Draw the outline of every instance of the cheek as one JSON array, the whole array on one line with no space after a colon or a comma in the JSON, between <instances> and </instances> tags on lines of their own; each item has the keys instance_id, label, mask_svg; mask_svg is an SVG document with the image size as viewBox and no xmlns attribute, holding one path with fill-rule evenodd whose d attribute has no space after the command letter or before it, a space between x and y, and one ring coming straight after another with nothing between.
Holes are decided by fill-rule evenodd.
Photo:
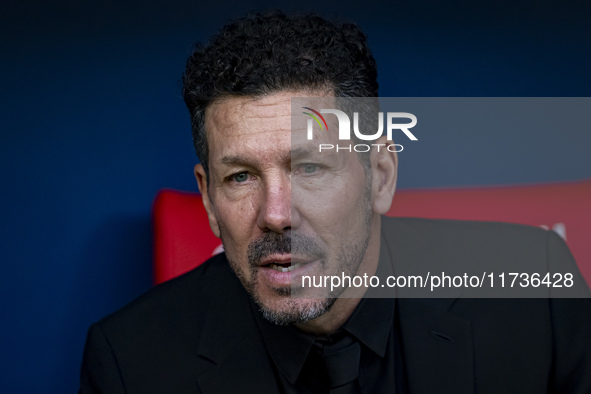
<instances>
[{"instance_id":1,"label":"cheek","mask_svg":"<svg viewBox=\"0 0 591 394\"><path fill-rule=\"evenodd\" d=\"M338 249L340 245L352 242L356 239L365 235L360 233L366 231L366 212L368 208L366 198L366 184L361 178L358 182L340 183L314 194L313 197L302 195L298 210L300 214L311 228L310 230L324 240L329 247Z\"/></svg>"},{"instance_id":2,"label":"cheek","mask_svg":"<svg viewBox=\"0 0 591 394\"><path fill-rule=\"evenodd\" d=\"M249 201L238 202L234 201L222 202L216 205L216 216L222 235L226 252L235 261L241 261L245 258L249 243L252 241L256 231L256 214Z\"/></svg>"}]
</instances>

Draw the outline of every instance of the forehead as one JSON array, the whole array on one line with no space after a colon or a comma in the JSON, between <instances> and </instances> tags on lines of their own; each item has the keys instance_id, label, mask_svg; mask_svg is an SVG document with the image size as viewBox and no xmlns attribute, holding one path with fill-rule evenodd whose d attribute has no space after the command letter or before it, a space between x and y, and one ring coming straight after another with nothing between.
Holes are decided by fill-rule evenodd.
<instances>
[{"instance_id":1,"label":"forehead","mask_svg":"<svg viewBox=\"0 0 591 394\"><path fill-rule=\"evenodd\" d=\"M222 134L226 136L229 134L242 134L248 132L256 132L256 130L250 130L254 124L266 124L271 122L280 123L284 123L289 120L290 112L290 97L283 94L278 94L274 95L261 97L244 97L236 96L223 98L216 101L207 108L205 120L207 129L211 131L207 137L214 137L218 134Z\"/></svg>"},{"instance_id":2,"label":"forehead","mask_svg":"<svg viewBox=\"0 0 591 394\"><path fill-rule=\"evenodd\" d=\"M327 100L327 104L333 101L327 92L289 91L284 91L260 97L234 96L219 99L210 105L206 111L205 121L210 159L212 162L231 151L248 149L258 151L271 146L289 148L292 124L291 101L292 97L322 97ZM296 112L295 116L302 115Z\"/></svg>"}]
</instances>

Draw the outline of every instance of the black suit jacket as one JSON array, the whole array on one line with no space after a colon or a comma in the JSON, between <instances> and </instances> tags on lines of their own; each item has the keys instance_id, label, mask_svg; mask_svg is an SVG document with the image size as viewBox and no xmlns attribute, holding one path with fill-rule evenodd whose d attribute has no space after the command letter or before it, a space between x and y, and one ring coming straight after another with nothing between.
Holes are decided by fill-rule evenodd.
<instances>
[{"instance_id":1,"label":"black suit jacket","mask_svg":"<svg viewBox=\"0 0 591 394\"><path fill-rule=\"evenodd\" d=\"M252 314L247 294L229 267L225 255L218 255L188 274L158 286L119 311L91 326L89 330L82 367L80 393L275 393L280 391L270 360ZM591 299L467 299L460 296L447 299L398 299L398 310L409 393L591 393ZM552 232L518 225L415 219L383 219L383 246L390 251L397 274L436 261L444 268L451 262L486 261L502 269L525 265L534 268L553 266L557 262L568 265L581 281L571 256L563 241Z\"/></svg>"}]
</instances>

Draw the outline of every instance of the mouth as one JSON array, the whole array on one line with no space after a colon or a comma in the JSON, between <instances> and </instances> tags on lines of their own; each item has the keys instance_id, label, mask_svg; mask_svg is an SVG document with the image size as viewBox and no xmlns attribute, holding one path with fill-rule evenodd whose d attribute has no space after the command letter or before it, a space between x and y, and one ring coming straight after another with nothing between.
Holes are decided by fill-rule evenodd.
<instances>
[{"instance_id":1,"label":"mouth","mask_svg":"<svg viewBox=\"0 0 591 394\"><path fill-rule=\"evenodd\" d=\"M281 286L290 286L293 279L302 275L305 275L313 267L316 260L309 259L305 259L301 256L296 258L290 254L276 254L267 257L260 261L259 266L260 270L259 272L267 283L269 283L276 287Z\"/></svg>"},{"instance_id":2,"label":"mouth","mask_svg":"<svg viewBox=\"0 0 591 394\"><path fill-rule=\"evenodd\" d=\"M298 263L292 264L291 262L285 263L277 263L273 262L262 266L264 267L272 269L279 272L290 272L304 265L304 263Z\"/></svg>"}]
</instances>

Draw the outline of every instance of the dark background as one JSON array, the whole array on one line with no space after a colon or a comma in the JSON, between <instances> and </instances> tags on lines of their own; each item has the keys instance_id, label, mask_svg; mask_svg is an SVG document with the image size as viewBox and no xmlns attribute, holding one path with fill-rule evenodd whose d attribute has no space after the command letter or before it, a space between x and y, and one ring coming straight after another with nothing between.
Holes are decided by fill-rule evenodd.
<instances>
[{"instance_id":1,"label":"dark background","mask_svg":"<svg viewBox=\"0 0 591 394\"><path fill-rule=\"evenodd\" d=\"M192 149L188 115L180 95L180 77L193 42L208 38L225 22L254 9L313 10L359 23L365 30L379 66L380 91L383 96L585 96L591 95L590 10L589 1L464 1L362 2L221 1L155 0L133 1L3 1L0 14L1 54L0 233L1 246L0 385L1 393L63 393L76 391L83 346L88 325L131 300L152 286L150 207L160 187L197 191L191 169L197 160ZM526 183L580 179L591 176L590 130L560 130L541 136L530 130L519 136L508 136L499 131L499 137L483 136L478 148L455 136L424 136L401 156L400 188Z\"/></svg>"}]
</instances>

